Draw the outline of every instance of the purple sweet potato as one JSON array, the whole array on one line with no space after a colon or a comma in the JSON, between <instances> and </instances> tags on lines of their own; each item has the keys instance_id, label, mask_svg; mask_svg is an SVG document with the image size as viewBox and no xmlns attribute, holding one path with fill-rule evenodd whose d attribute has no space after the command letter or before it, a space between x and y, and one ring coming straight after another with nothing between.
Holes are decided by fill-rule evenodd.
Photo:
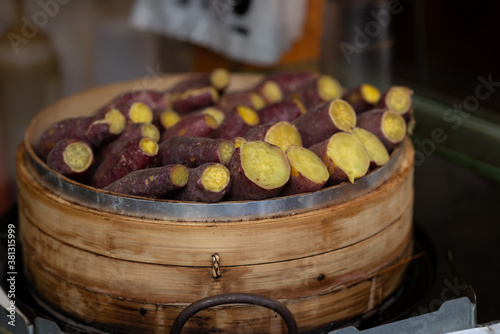
<instances>
[{"instance_id":1,"label":"purple sweet potato","mask_svg":"<svg viewBox=\"0 0 500 334\"><path fill-rule=\"evenodd\" d=\"M117 103L108 105L104 107L97 111L96 116L101 116L108 112L112 110L116 110L120 112L126 119L127 123L151 123L153 120L153 112L151 108L147 104L143 102L132 102L130 103Z\"/></svg>"},{"instance_id":2,"label":"purple sweet potato","mask_svg":"<svg viewBox=\"0 0 500 334\"><path fill-rule=\"evenodd\" d=\"M172 110L158 109L159 110L154 110L154 119L153 123L162 131L163 131L170 128L180 121L182 117L176 112Z\"/></svg>"},{"instance_id":3,"label":"purple sweet potato","mask_svg":"<svg viewBox=\"0 0 500 334\"><path fill-rule=\"evenodd\" d=\"M76 181L84 182L90 174L91 168L94 162L94 157L91 145L85 141L76 139L64 139L59 141L49 153L47 157L47 163L48 167L65 176Z\"/></svg>"},{"instance_id":4,"label":"purple sweet potato","mask_svg":"<svg viewBox=\"0 0 500 334\"><path fill-rule=\"evenodd\" d=\"M160 133L157 127L150 123L131 123L126 125L126 126L122 132L117 138L105 145L98 149L97 160L100 163L107 159L107 157L112 156L112 152L117 152L123 149L130 141L135 139L144 137L153 139L154 141L158 141L160 138Z\"/></svg>"},{"instance_id":5,"label":"purple sweet potato","mask_svg":"<svg viewBox=\"0 0 500 334\"><path fill-rule=\"evenodd\" d=\"M211 86L215 88L219 93L223 93L229 84L230 80L230 76L228 71L223 68L217 68L208 73L193 73L188 76L182 80L178 82L172 87L167 91L172 92L183 92L191 89L207 87Z\"/></svg>"},{"instance_id":6,"label":"purple sweet potato","mask_svg":"<svg viewBox=\"0 0 500 334\"><path fill-rule=\"evenodd\" d=\"M156 199L161 198L165 198L175 191L180 189L186 185L189 177L189 171L185 166L177 164L167 165L168 166L148 168L134 171L115 181L102 189L116 193Z\"/></svg>"},{"instance_id":7,"label":"purple sweet potato","mask_svg":"<svg viewBox=\"0 0 500 334\"><path fill-rule=\"evenodd\" d=\"M304 114L292 122L297 128L301 135L303 146L308 147L314 144L322 141L328 138L333 134L340 131L352 131L356 124L356 115L352 107L345 101L340 99L339 99L338 99L324 103L310 109Z\"/></svg>"},{"instance_id":8,"label":"purple sweet potato","mask_svg":"<svg viewBox=\"0 0 500 334\"><path fill-rule=\"evenodd\" d=\"M113 156L108 158L102 163L98 165L92 177L91 185L97 188L103 188L115 181L134 171L150 167L156 167L157 162L158 144L153 140L149 138L138 138L131 141L121 150L117 152L113 152Z\"/></svg>"},{"instance_id":9,"label":"purple sweet potato","mask_svg":"<svg viewBox=\"0 0 500 334\"><path fill-rule=\"evenodd\" d=\"M141 102L147 105L151 110L162 109L167 109L166 93L152 90L136 90L121 94L114 99L111 104L112 106L117 105L131 105L136 102Z\"/></svg>"},{"instance_id":10,"label":"purple sweet potato","mask_svg":"<svg viewBox=\"0 0 500 334\"><path fill-rule=\"evenodd\" d=\"M208 203L213 203L218 202L227 194L231 187L231 178L229 170L223 165L219 163L208 163L189 170L189 178L186 186L175 192L171 197L173 199L183 201L192 201Z\"/></svg>"},{"instance_id":11,"label":"purple sweet potato","mask_svg":"<svg viewBox=\"0 0 500 334\"><path fill-rule=\"evenodd\" d=\"M287 158L284 152L277 146L261 141L251 141L241 144L235 151L229 163L229 169L231 173L232 186L227 198L229 200L259 200L277 196L281 190L288 181L290 176L290 166Z\"/></svg>"},{"instance_id":12,"label":"purple sweet potato","mask_svg":"<svg viewBox=\"0 0 500 334\"><path fill-rule=\"evenodd\" d=\"M250 91L240 91L226 94L221 96L217 104L217 107L224 112L227 113L231 112L235 107L240 106L244 106L250 108L254 110L259 110L267 104L262 97L258 93Z\"/></svg>"},{"instance_id":13,"label":"purple sweet potato","mask_svg":"<svg viewBox=\"0 0 500 334\"><path fill-rule=\"evenodd\" d=\"M93 116L65 119L53 124L46 130L42 134L35 147L36 152L42 160L46 161L47 155L56 143L64 139L75 139L84 140L90 143L94 148L99 147L121 133L125 126L126 121L124 116L117 110L112 109L100 116Z\"/></svg>"},{"instance_id":14,"label":"purple sweet potato","mask_svg":"<svg viewBox=\"0 0 500 334\"><path fill-rule=\"evenodd\" d=\"M303 84L319 76L314 72L286 71L288 72L278 72L269 74L265 77L264 81L269 80L275 82L280 88L282 92L285 96L296 90Z\"/></svg>"},{"instance_id":15,"label":"purple sweet potato","mask_svg":"<svg viewBox=\"0 0 500 334\"><path fill-rule=\"evenodd\" d=\"M316 154L309 150L300 146L291 146L286 150L286 154L291 167L290 178L289 180L280 193L280 196L285 196L317 191L318 190L324 187L330 176L328 170L323 162Z\"/></svg>"},{"instance_id":16,"label":"purple sweet potato","mask_svg":"<svg viewBox=\"0 0 500 334\"><path fill-rule=\"evenodd\" d=\"M323 162L326 166L330 175L329 184L338 184L342 182L347 181L354 183L354 180L359 178L365 175L369 168L370 160L362 143L352 134L344 132L338 132L327 139L308 148L317 155Z\"/></svg>"},{"instance_id":17,"label":"purple sweet potato","mask_svg":"<svg viewBox=\"0 0 500 334\"><path fill-rule=\"evenodd\" d=\"M291 123L284 121L279 122L272 122L256 126L248 130L244 136L247 141L257 140L261 140L277 146L284 152L292 145L302 146L301 136L296 127Z\"/></svg>"},{"instance_id":18,"label":"purple sweet potato","mask_svg":"<svg viewBox=\"0 0 500 334\"><path fill-rule=\"evenodd\" d=\"M291 100L295 98L301 101L307 110L317 105L342 97L342 87L338 81L330 76L326 75L321 75L304 83L295 90L285 96L283 100Z\"/></svg>"},{"instance_id":19,"label":"purple sweet potato","mask_svg":"<svg viewBox=\"0 0 500 334\"><path fill-rule=\"evenodd\" d=\"M410 88L403 86L392 86L384 92L382 96L377 104L377 108L388 109L392 110L396 112L402 116L408 124L412 120L413 114L413 105L412 100L413 92Z\"/></svg>"},{"instance_id":20,"label":"purple sweet potato","mask_svg":"<svg viewBox=\"0 0 500 334\"><path fill-rule=\"evenodd\" d=\"M375 87L369 84L364 83L360 85L347 89L342 98L350 104L353 108L357 114L370 110L374 109L380 98L380 94L379 90Z\"/></svg>"},{"instance_id":21,"label":"purple sweet potato","mask_svg":"<svg viewBox=\"0 0 500 334\"><path fill-rule=\"evenodd\" d=\"M365 129L372 133L380 139L389 152L392 152L405 138L407 129L405 121L399 113L388 109L375 109L358 115L357 127Z\"/></svg>"},{"instance_id":22,"label":"purple sweet potato","mask_svg":"<svg viewBox=\"0 0 500 334\"><path fill-rule=\"evenodd\" d=\"M161 136L160 143L170 138L182 136L207 137L219 126L216 121L212 116L203 114L189 114L176 123L176 124L165 130Z\"/></svg>"},{"instance_id":23,"label":"purple sweet potato","mask_svg":"<svg viewBox=\"0 0 500 334\"><path fill-rule=\"evenodd\" d=\"M239 106L234 108L231 112L227 114L223 122L219 126L212 134L212 137L216 138L229 139L229 140L235 137L239 137L243 136L250 128L259 124L259 118L258 114L254 110L243 106Z\"/></svg>"},{"instance_id":24,"label":"purple sweet potato","mask_svg":"<svg viewBox=\"0 0 500 334\"><path fill-rule=\"evenodd\" d=\"M266 79L260 83L253 88L252 91L259 94L262 97L266 104L279 102L283 100L284 96L282 91L279 85L275 81Z\"/></svg>"},{"instance_id":25,"label":"purple sweet potato","mask_svg":"<svg viewBox=\"0 0 500 334\"><path fill-rule=\"evenodd\" d=\"M161 165L176 164L182 164L188 167L193 168L208 163L215 162L224 164L228 163L234 151L234 143L228 140L223 139L203 138L187 136L169 138L159 145L159 157Z\"/></svg>"},{"instance_id":26,"label":"purple sweet potato","mask_svg":"<svg viewBox=\"0 0 500 334\"><path fill-rule=\"evenodd\" d=\"M219 98L218 92L214 87L209 86L207 87L197 88L193 88L185 91L179 92L172 92L168 93L168 103L167 108L175 111L181 114L186 114L200 109L206 107L211 106L216 104Z\"/></svg>"},{"instance_id":27,"label":"purple sweet potato","mask_svg":"<svg viewBox=\"0 0 500 334\"><path fill-rule=\"evenodd\" d=\"M306 112L306 110L302 103L298 99L293 101L284 101L271 104L267 105L262 108L258 110L261 125L262 124L271 122L275 122L284 121L291 122Z\"/></svg>"}]
</instances>

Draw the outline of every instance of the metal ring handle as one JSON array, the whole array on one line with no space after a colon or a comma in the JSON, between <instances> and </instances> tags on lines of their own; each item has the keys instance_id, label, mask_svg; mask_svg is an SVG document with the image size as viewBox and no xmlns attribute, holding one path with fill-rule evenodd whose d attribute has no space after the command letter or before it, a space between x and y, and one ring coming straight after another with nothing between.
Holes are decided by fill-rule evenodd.
<instances>
[{"instance_id":1,"label":"metal ring handle","mask_svg":"<svg viewBox=\"0 0 500 334\"><path fill-rule=\"evenodd\" d=\"M179 313L172 326L169 333L172 334L180 334L186 322L194 315L200 311L210 307L227 304L250 304L265 307L278 313L284 320L289 334L299 334L296 321L292 313L282 304L272 299L260 295L245 293L228 293L205 298L191 304Z\"/></svg>"}]
</instances>

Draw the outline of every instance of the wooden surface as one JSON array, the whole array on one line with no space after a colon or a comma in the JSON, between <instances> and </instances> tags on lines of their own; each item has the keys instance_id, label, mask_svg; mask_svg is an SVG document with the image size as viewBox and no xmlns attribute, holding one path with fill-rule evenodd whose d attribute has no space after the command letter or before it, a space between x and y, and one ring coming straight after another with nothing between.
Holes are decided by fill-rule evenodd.
<instances>
[{"instance_id":1,"label":"wooden surface","mask_svg":"<svg viewBox=\"0 0 500 334\"><path fill-rule=\"evenodd\" d=\"M367 194L346 202L286 217L220 222L182 222L167 220L152 220L122 216L88 208L60 197L44 187L29 164L26 154L33 154L31 144L49 124L58 119L88 114L119 93L140 85L140 80L95 89L61 101L43 111L31 123L25 138L26 145L20 147L17 158L20 228L26 272L34 293L52 309L97 327L101 326L125 333L164 333L184 306L205 297L228 292L256 293L281 301L292 311L302 331L322 327L333 321L349 318L371 310L399 286L412 250L413 182L413 146L407 139L403 146L401 163L395 173L382 185ZM260 308L243 305L232 305L203 311L188 323L186 332L199 333L201 328L233 332L239 328L244 332L272 333L286 331L280 319ZM258 82L259 76L242 76L233 82L233 89ZM212 277L212 256L219 253L221 278ZM165 77L156 89L167 87L180 77Z\"/></svg>"}]
</instances>

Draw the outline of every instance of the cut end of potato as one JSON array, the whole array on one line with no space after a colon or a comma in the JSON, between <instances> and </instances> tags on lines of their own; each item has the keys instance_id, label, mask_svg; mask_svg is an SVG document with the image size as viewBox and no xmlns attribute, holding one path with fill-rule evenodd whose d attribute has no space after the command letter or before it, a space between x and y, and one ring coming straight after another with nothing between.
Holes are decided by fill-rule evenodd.
<instances>
[{"instance_id":1,"label":"cut end of potato","mask_svg":"<svg viewBox=\"0 0 500 334\"><path fill-rule=\"evenodd\" d=\"M387 107L392 110L400 114L403 114L407 112L411 106L412 102L412 96L413 92L409 88L402 86L394 86L389 89L386 95L385 100Z\"/></svg>"},{"instance_id":2,"label":"cut end of potato","mask_svg":"<svg viewBox=\"0 0 500 334\"><path fill-rule=\"evenodd\" d=\"M92 163L94 158L92 149L87 144L80 142L75 142L68 145L64 151L63 155L63 159L66 165L70 167L73 172L80 173L86 171L90 167Z\"/></svg>"},{"instance_id":3,"label":"cut end of potato","mask_svg":"<svg viewBox=\"0 0 500 334\"><path fill-rule=\"evenodd\" d=\"M291 173L301 174L308 179L320 184L326 183L330 176L327 168L321 159L315 154L311 151L307 149L300 146L291 146L287 149L286 154L290 163L291 169Z\"/></svg>"},{"instance_id":4,"label":"cut end of potato","mask_svg":"<svg viewBox=\"0 0 500 334\"><path fill-rule=\"evenodd\" d=\"M230 173L228 169L222 164L214 163L206 168L203 172L201 178L201 183L205 189L214 192L220 192L224 190L229 184L230 180Z\"/></svg>"},{"instance_id":5,"label":"cut end of potato","mask_svg":"<svg viewBox=\"0 0 500 334\"><path fill-rule=\"evenodd\" d=\"M241 161L241 165L246 176L249 180L264 189L268 189L269 190L279 188L285 185L289 179L290 175L290 166L284 152L277 147L263 141L251 141L244 144L240 147Z\"/></svg>"},{"instance_id":6,"label":"cut end of potato","mask_svg":"<svg viewBox=\"0 0 500 334\"><path fill-rule=\"evenodd\" d=\"M324 101L329 101L338 98L342 97L342 88L340 84L337 80L330 76L326 75L321 75L318 79L317 83L317 87L319 95Z\"/></svg>"},{"instance_id":7,"label":"cut end of potato","mask_svg":"<svg viewBox=\"0 0 500 334\"><path fill-rule=\"evenodd\" d=\"M370 103L372 104L376 104L379 100L381 96L380 91L375 87L369 84L362 84L360 88L361 93L364 98L365 101Z\"/></svg>"},{"instance_id":8,"label":"cut end of potato","mask_svg":"<svg viewBox=\"0 0 500 334\"><path fill-rule=\"evenodd\" d=\"M266 105L266 102L264 100L259 94L255 93L251 93L250 96L250 100L254 110L258 110L262 108Z\"/></svg>"},{"instance_id":9,"label":"cut end of potato","mask_svg":"<svg viewBox=\"0 0 500 334\"><path fill-rule=\"evenodd\" d=\"M129 113L129 117L132 122L135 123L151 123L153 119L153 113L149 107L149 106L142 102L134 102L130 107Z\"/></svg>"},{"instance_id":10,"label":"cut end of potato","mask_svg":"<svg viewBox=\"0 0 500 334\"><path fill-rule=\"evenodd\" d=\"M205 109L201 112L204 114L212 116L219 126L222 123L225 118L225 113L219 109L218 108L210 107Z\"/></svg>"},{"instance_id":11,"label":"cut end of potato","mask_svg":"<svg viewBox=\"0 0 500 334\"><path fill-rule=\"evenodd\" d=\"M245 138L241 137L237 137L233 138L233 140L235 149L240 147L243 144L247 142L247 140Z\"/></svg>"},{"instance_id":12,"label":"cut end of potato","mask_svg":"<svg viewBox=\"0 0 500 334\"><path fill-rule=\"evenodd\" d=\"M280 87L275 81L269 80L264 83L264 84L262 88L262 94L269 103L273 103L282 101L283 97L283 94Z\"/></svg>"},{"instance_id":13,"label":"cut end of potato","mask_svg":"<svg viewBox=\"0 0 500 334\"><path fill-rule=\"evenodd\" d=\"M299 109L301 113L302 114L306 113L307 110L304 105L300 100L301 99L295 98L294 99L293 97L292 102L296 104Z\"/></svg>"},{"instance_id":14,"label":"cut end of potato","mask_svg":"<svg viewBox=\"0 0 500 334\"><path fill-rule=\"evenodd\" d=\"M370 162L366 150L360 141L352 134L340 132L333 135L330 139L327 146L327 155L333 162L335 168L338 168L346 174L350 182L354 184L354 180L364 176L368 171ZM329 170L331 176L335 171Z\"/></svg>"},{"instance_id":15,"label":"cut end of potato","mask_svg":"<svg viewBox=\"0 0 500 334\"><path fill-rule=\"evenodd\" d=\"M181 117L178 113L172 110L166 110L161 113L160 118L160 122L164 129L168 129L180 121Z\"/></svg>"},{"instance_id":16,"label":"cut end of potato","mask_svg":"<svg viewBox=\"0 0 500 334\"><path fill-rule=\"evenodd\" d=\"M181 165L175 165L172 169L170 175L170 181L175 185L179 187L183 187L187 184L189 177L189 171L185 166Z\"/></svg>"},{"instance_id":17,"label":"cut end of potato","mask_svg":"<svg viewBox=\"0 0 500 334\"><path fill-rule=\"evenodd\" d=\"M251 126L255 126L259 124L260 120L259 119L258 113L253 110L253 109L243 106L237 106L237 111L240 116L245 123Z\"/></svg>"},{"instance_id":18,"label":"cut end of potato","mask_svg":"<svg viewBox=\"0 0 500 334\"><path fill-rule=\"evenodd\" d=\"M118 110L116 109L112 109L106 113L105 116L105 120L109 125L109 129L110 133L115 134L120 134L124 129L126 124L126 120L125 116Z\"/></svg>"},{"instance_id":19,"label":"cut end of potato","mask_svg":"<svg viewBox=\"0 0 500 334\"><path fill-rule=\"evenodd\" d=\"M406 123L402 116L396 112L391 110L387 110L382 117L382 125L381 123L382 130L386 138L390 141L394 143L398 143L402 141L405 136L407 131L406 127Z\"/></svg>"},{"instance_id":20,"label":"cut end of potato","mask_svg":"<svg viewBox=\"0 0 500 334\"><path fill-rule=\"evenodd\" d=\"M158 128L154 125L150 123L146 123L142 125L142 129L141 133L143 137L151 138L152 139L156 141L158 141L160 138L160 133Z\"/></svg>"},{"instance_id":21,"label":"cut end of potato","mask_svg":"<svg viewBox=\"0 0 500 334\"><path fill-rule=\"evenodd\" d=\"M269 143L278 146L284 153L292 145L302 146L302 143L300 134L297 129L294 125L288 122L283 121L275 124L268 130L265 137L265 141Z\"/></svg>"},{"instance_id":22,"label":"cut end of potato","mask_svg":"<svg viewBox=\"0 0 500 334\"><path fill-rule=\"evenodd\" d=\"M356 114L354 110L350 104L343 100L337 99L330 103L329 113L331 118L333 122L337 127L340 130L348 132L352 131L356 124Z\"/></svg>"},{"instance_id":23,"label":"cut end of potato","mask_svg":"<svg viewBox=\"0 0 500 334\"><path fill-rule=\"evenodd\" d=\"M210 77L210 81L213 86L219 90L221 90L228 86L230 78L230 74L229 73L226 69L222 68L217 68L211 72Z\"/></svg>"},{"instance_id":24,"label":"cut end of potato","mask_svg":"<svg viewBox=\"0 0 500 334\"><path fill-rule=\"evenodd\" d=\"M153 156L157 155L159 147L158 146L157 142L153 140L150 138L142 138L140 141L139 146L142 152L147 155L149 156Z\"/></svg>"},{"instance_id":25,"label":"cut end of potato","mask_svg":"<svg viewBox=\"0 0 500 334\"><path fill-rule=\"evenodd\" d=\"M206 114L205 117L205 121L208 126L213 129L216 129L219 125L215 119L215 118L208 114Z\"/></svg>"},{"instance_id":26,"label":"cut end of potato","mask_svg":"<svg viewBox=\"0 0 500 334\"><path fill-rule=\"evenodd\" d=\"M221 142L219 146L219 152L220 162L225 165L228 164L235 150L235 144L228 140L224 140L226 141Z\"/></svg>"},{"instance_id":27,"label":"cut end of potato","mask_svg":"<svg viewBox=\"0 0 500 334\"><path fill-rule=\"evenodd\" d=\"M370 132L364 129L360 128L355 128L352 132L353 135L361 141L367 152L369 158L371 162L378 166L384 165L388 162L390 157L386 148L379 138Z\"/></svg>"}]
</instances>

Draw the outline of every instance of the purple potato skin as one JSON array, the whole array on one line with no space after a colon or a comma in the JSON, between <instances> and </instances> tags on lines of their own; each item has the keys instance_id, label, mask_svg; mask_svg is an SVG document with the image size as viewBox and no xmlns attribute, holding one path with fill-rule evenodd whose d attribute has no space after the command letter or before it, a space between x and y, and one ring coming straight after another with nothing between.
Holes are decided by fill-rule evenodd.
<instances>
[{"instance_id":1,"label":"purple potato skin","mask_svg":"<svg viewBox=\"0 0 500 334\"><path fill-rule=\"evenodd\" d=\"M380 139L390 154L397 146L399 146L404 139L404 136L400 141L394 142L389 139L385 134L382 128L382 121L385 113L389 112L396 113L387 109L374 109L363 113L358 116L357 121L357 127L362 128L372 133Z\"/></svg>"},{"instance_id":2,"label":"purple potato skin","mask_svg":"<svg viewBox=\"0 0 500 334\"><path fill-rule=\"evenodd\" d=\"M214 129L207 121L208 120L213 121L214 125L216 123L214 119L210 115L198 114L191 114L193 115L188 115L183 118L177 123L170 128L165 130L161 136L160 143L170 138L182 136L207 137L213 133Z\"/></svg>"},{"instance_id":3,"label":"purple potato skin","mask_svg":"<svg viewBox=\"0 0 500 334\"><path fill-rule=\"evenodd\" d=\"M314 72L294 72L280 72L272 73L266 76L265 80L270 80L276 82L282 91L284 95L286 95L292 92L297 90L302 85L318 76L318 74Z\"/></svg>"},{"instance_id":4,"label":"purple potato skin","mask_svg":"<svg viewBox=\"0 0 500 334\"><path fill-rule=\"evenodd\" d=\"M211 191L205 188L202 183L201 180L202 175L206 168L208 168L215 163L207 163L194 168L189 169L189 179L186 186L174 193L171 197L172 199L182 201L193 201L207 203L215 203L221 201L224 197L229 191L231 187L231 179L228 183L224 189L218 192Z\"/></svg>"},{"instance_id":5,"label":"purple potato skin","mask_svg":"<svg viewBox=\"0 0 500 334\"><path fill-rule=\"evenodd\" d=\"M116 137L116 134L110 133L110 128L108 123L100 122L105 117L95 116L90 116L88 117L82 117L66 119L60 121L53 124L46 130L42 134L35 147L35 151L42 160L46 161L48 154L56 144L58 142L64 139L77 139L89 142L94 148L99 147Z\"/></svg>"},{"instance_id":6,"label":"purple potato skin","mask_svg":"<svg viewBox=\"0 0 500 334\"><path fill-rule=\"evenodd\" d=\"M193 137L191 136L184 136L182 137L173 137L166 140L159 145L159 153L158 153L161 165L175 164L182 164L187 167L192 168L208 163L222 163L221 158L219 154L219 150L221 143L226 142L232 144L230 141L223 139Z\"/></svg>"},{"instance_id":7,"label":"purple potato skin","mask_svg":"<svg viewBox=\"0 0 500 334\"><path fill-rule=\"evenodd\" d=\"M217 107L227 114L234 110L238 106L243 106L254 109L256 107L253 103L251 97L254 92L250 91L240 91L226 94L221 96L217 104Z\"/></svg>"},{"instance_id":8,"label":"purple potato skin","mask_svg":"<svg viewBox=\"0 0 500 334\"><path fill-rule=\"evenodd\" d=\"M318 84L318 78L312 78L304 83L295 90L291 92L285 96L284 100L289 101L295 99L297 99L303 103L304 107L308 110L320 104L324 104L326 101L319 95Z\"/></svg>"},{"instance_id":9,"label":"purple potato skin","mask_svg":"<svg viewBox=\"0 0 500 334\"><path fill-rule=\"evenodd\" d=\"M181 92L186 91L190 89L195 89L212 86L217 90L219 94L223 94L229 83L229 79L226 84L220 87L218 87L216 83L212 81L212 74L216 71L225 71L228 78L229 78L229 73L224 69L219 68L214 70L213 72L207 73L193 73L188 76L182 80L178 82L167 91L172 92Z\"/></svg>"},{"instance_id":10,"label":"purple potato skin","mask_svg":"<svg viewBox=\"0 0 500 334\"><path fill-rule=\"evenodd\" d=\"M217 102L219 97L217 92L211 85L206 87L186 90L186 91L175 93L169 93L169 102L172 110L176 111L180 114L185 114L210 106L215 105Z\"/></svg>"},{"instance_id":11,"label":"purple potato skin","mask_svg":"<svg viewBox=\"0 0 500 334\"><path fill-rule=\"evenodd\" d=\"M376 104L366 101L361 93L361 89L362 85L357 85L359 86L352 87L347 90L343 93L342 99L348 102L353 108L357 114L358 114L374 109Z\"/></svg>"},{"instance_id":12,"label":"purple potato skin","mask_svg":"<svg viewBox=\"0 0 500 334\"><path fill-rule=\"evenodd\" d=\"M172 182L171 175L175 168L183 168L187 169L185 166L174 164L165 166L149 168L134 171L115 181L102 189L116 193L155 199L166 198L175 191L186 185L179 185Z\"/></svg>"},{"instance_id":13,"label":"purple potato skin","mask_svg":"<svg viewBox=\"0 0 500 334\"><path fill-rule=\"evenodd\" d=\"M73 180L84 183L88 180L94 163L94 156L91 145L87 142L83 140L74 139L64 139L58 142L54 147L49 153L47 157L47 163L48 167L65 176ZM75 171L65 162L64 157L67 148L74 143L80 143L87 146L92 155L92 162L86 170L82 171Z\"/></svg>"},{"instance_id":14,"label":"purple potato skin","mask_svg":"<svg viewBox=\"0 0 500 334\"><path fill-rule=\"evenodd\" d=\"M310 109L304 114L292 122L296 127L300 134L302 139L303 146L307 148L328 138L335 133L341 131L333 122L329 114L330 106L335 101L331 101L316 106Z\"/></svg>"},{"instance_id":15,"label":"purple potato skin","mask_svg":"<svg viewBox=\"0 0 500 334\"><path fill-rule=\"evenodd\" d=\"M287 184L283 188L279 194L279 196L285 196L294 195L311 192L314 192L324 187L325 183L318 183L313 181L299 173L298 175L291 175L289 180Z\"/></svg>"},{"instance_id":16,"label":"purple potato skin","mask_svg":"<svg viewBox=\"0 0 500 334\"><path fill-rule=\"evenodd\" d=\"M153 155L149 155L142 151L140 144L144 138L137 138L127 143L127 145L121 150L116 152L102 163L97 166L91 181L91 186L98 188L103 188L133 171L157 166L157 154Z\"/></svg>"},{"instance_id":17,"label":"purple potato skin","mask_svg":"<svg viewBox=\"0 0 500 334\"><path fill-rule=\"evenodd\" d=\"M258 110L260 121L263 124L271 122L275 122L284 121L291 122L299 117L303 114L305 109L300 108L304 106L299 105L300 102L290 101L283 101L268 105Z\"/></svg>"},{"instance_id":18,"label":"purple potato skin","mask_svg":"<svg viewBox=\"0 0 500 334\"><path fill-rule=\"evenodd\" d=\"M133 102L142 102L149 106L150 109L162 109L162 110L167 108L166 97L165 93L157 91L149 90L138 90L124 93L113 100L111 104L112 106L121 105L126 105L130 106Z\"/></svg>"}]
</instances>

